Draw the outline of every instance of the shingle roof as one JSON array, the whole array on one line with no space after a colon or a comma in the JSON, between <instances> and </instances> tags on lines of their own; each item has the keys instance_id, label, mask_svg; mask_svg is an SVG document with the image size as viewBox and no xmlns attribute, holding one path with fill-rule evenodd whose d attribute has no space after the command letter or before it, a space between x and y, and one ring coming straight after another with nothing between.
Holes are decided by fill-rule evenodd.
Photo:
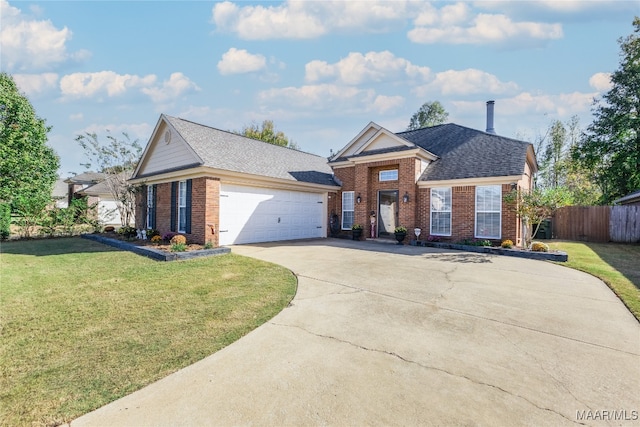
<instances>
[{"instance_id":1,"label":"shingle roof","mask_svg":"<svg viewBox=\"0 0 640 427\"><path fill-rule=\"evenodd\" d=\"M110 182L114 180L113 176L104 174L106 178L95 184L81 190L78 192L84 194L91 195L112 194ZM121 182L125 183L127 179L131 177L131 171L126 172L122 172L118 175L120 175Z\"/></svg>"},{"instance_id":2,"label":"shingle roof","mask_svg":"<svg viewBox=\"0 0 640 427\"><path fill-rule=\"evenodd\" d=\"M526 142L491 134L454 124L446 124L415 130L395 134L440 157L427 167L420 180L442 180L520 175L524 173L527 151L531 144Z\"/></svg>"},{"instance_id":3,"label":"shingle roof","mask_svg":"<svg viewBox=\"0 0 640 427\"><path fill-rule=\"evenodd\" d=\"M613 204L623 204L632 202L638 200L640 200L640 190L631 193L621 198L614 200Z\"/></svg>"},{"instance_id":4,"label":"shingle roof","mask_svg":"<svg viewBox=\"0 0 640 427\"><path fill-rule=\"evenodd\" d=\"M271 144L174 117L164 115L165 118L191 147L202 161L202 166L225 170L294 181L336 186L331 168L327 163L326 158L296 150Z\"/></svg>"},{"instance_id":5,"label":"shingle roof","mask_svg":"<svg viewBox=\"0 0 640 427\"><path fill-rule=\"evenodd\" d=\"M96 183L101 181L106 178L106 174L99 172L93 172L89 171L68 178L64 181L70 183L87 184Z\"/></svg>"}]
</instances>

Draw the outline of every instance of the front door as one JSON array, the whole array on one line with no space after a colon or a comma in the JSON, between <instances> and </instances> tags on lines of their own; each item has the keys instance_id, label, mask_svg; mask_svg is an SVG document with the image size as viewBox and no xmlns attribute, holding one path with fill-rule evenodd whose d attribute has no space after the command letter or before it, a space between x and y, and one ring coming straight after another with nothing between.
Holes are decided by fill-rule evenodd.
<instances>
[{"instance_id":1,"label":"front door","mask_svg":"<svg viewBox=\"0 0 640 427\"><path fill-rule=\"evenodd\" d=\"M383 190L378 192L378 235L381 237L391 237L397 224L398 212L398 190Z\"/></svg>"}]
</instances>

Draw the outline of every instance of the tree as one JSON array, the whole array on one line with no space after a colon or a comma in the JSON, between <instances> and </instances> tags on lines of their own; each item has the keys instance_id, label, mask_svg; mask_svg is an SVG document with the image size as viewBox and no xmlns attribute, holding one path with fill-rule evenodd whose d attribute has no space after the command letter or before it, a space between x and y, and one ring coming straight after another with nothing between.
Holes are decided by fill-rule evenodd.
<instances>
[{"instance_id":1,"label":"tree","mask_svg":"<svg viewBox=\"0 0 640 427\"><path fill-rule=\"evenodd\" d=\"M19 92L13 79L8 73L0 73L0 201L10 202L13 213L17 211L16 201L31 198L41 204L40 209L49 201L59 166L59 158L51 147L47 146L47 134L51 128L45 125L45 120L38 117L33 107L26 97ZM31 206L31 210L39 206Z\"/></svg>"},{"instance_id":2,"label":"tree","mask_svg":"<svg viewBox=\"0 0 640 427\"><path fill-rule=\"evenodd\" d=\"M435 126L446 122L449 115L439 101L432 102L425 102L411 118L407 130L415 130L427 127Z\"/></svg>"},{"instance_id":3,"label":"tree","mask_svg":"<svg viewBox=\"0 0 640 427\"><path fill-rule=\"evenodd\" d=\"M101 143L95 133L87 133L77 136L76 140L84 150L89 162L82 164L88 170L95 167L97 171L107 174L105 182L109 189L110 193L116 201L122 225L127 226L133 222L135 214L135 197L138 187L129 183L128 181L136 167L140 157L142 149L137 140L131 141L126 131L122 133L124 139L119 139L113 136L107 130L107 143Z\"/></svg>"},{"instance_id":4,"label":"tree","mask_svg":"<svg viewBox=\"0 0 640 427\"><path fill-rule=\"evenodd\" d=\"M640 188L640 119L638 115L640 111L640 17L635 17L633 22L634 32L625 38L619 39L620 51L620 66L611 75L612 88L594 103L594 121L587 129L583 138L572 151L572 157L583 165L590 173L602 192L601 203L608 204L614 200Z\"/></svg>"},{"instance_id":5,"label":"tree","mask_svg":"<svg viewBox=\"0 0 640 427\"><path fill-rule=\"evenodd\" d=\"M244 127L240 134L250 138L260 140L272 144L295 149L299 149L298 145L292 141L281 131L276 131L274 124L272 120L264 120L260 126L256 122Z\"/></svg>"},{"instance_id":6,"label":"tree","mask_svg":"<svg viewBox=\"0 0 640 427\"><path fill-rule=\"evenodd\" d=\"M514 190L504 196L505 201L512 206L516 214L522 221L525 228L525 247L529 248L531 244L532 238L538 231L540 226L544 220L550 217L561 207L571 205L573 201L571 193L564 187L542 189L536 188L530 191L519 190Z\"/></svg>"},{"instance_id":7,"label":"tree","mask_svg":"<svg viewBox=\"0 0 640 427\"><path fill-rule=\"evenodd\" d=\"M542 188L552 188L565 187L572 195L574 203L581 205L590 205L597 204L601 194L600 190L593 183L589 174L580 163L573 159L571 153L579 141L581 133L578 116L573 116L565 124L556 119L551 123L545 135L537 139L536 150L539 154L539 170L537 180L537 185Z\"/></svg>"}]
</instances>

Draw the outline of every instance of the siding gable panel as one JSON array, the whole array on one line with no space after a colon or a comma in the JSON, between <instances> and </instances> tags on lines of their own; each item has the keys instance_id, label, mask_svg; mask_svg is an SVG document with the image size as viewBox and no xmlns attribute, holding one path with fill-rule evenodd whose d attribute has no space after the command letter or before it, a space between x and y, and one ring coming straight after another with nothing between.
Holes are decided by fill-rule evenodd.
<instances>
[{"instance_id":1,"label":"siding gable panel","mask_svg":"<svg viewBox=\"0 0 640 427\"><path fill-rule=\"evenodd\" d=\"M143 159L144 163L140 167L137 176L143 176L167 170L177 169L189 165L198 164L203 163L179 134L164 122L162 122L153 136L147 152Z\"/></svg>"}]
</instances>

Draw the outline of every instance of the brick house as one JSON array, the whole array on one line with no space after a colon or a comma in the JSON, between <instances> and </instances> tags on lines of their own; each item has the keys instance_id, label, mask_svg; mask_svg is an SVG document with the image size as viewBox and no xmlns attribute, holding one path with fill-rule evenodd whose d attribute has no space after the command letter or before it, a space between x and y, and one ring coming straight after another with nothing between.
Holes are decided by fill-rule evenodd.
<instances>
[{"instance_id":1,"label":"brick house","mask_svg":"<svg viewBox=\"0 0 640 427\"><path fill-rule=\"evenodd\" d=\"M157 123L130 182L141 186L136 203L136 228L154 228L163 234L171 231L185 235L189 242L199 243L211 242L214 246L247 243L322 237L327 237L327 208L328 194L339 189L326 158L263 142L163 114Z\"/></svg>"},{"instance_id":2,"label":"brick house","mask_svg":"<svg viewBox=\"0 0 640 427\"><path fill-rule=\"evenodd\" d=\"M329 159L271 144L166 115L161 115L130 182L143 186L136 203L136 228L157 228L163 234L170 231L185 234L188 240L195 243L211 242L216 246L223 245L324 237L337 234L349 235L353 224L363 224L365 238L393 237L394 228L399 225L407 227L411 239L415 227L422 230L421 237L436 236L441 239L454 241L477 238L498 241L510 238L516 244L522 244L522 227L514 212L503 202L503 196L513 189L531 189L537 167L533 146L528 143L495 135L488 115L487 133L454 124L448 124L406 132L394 133L371 122L341 150ZM492 103L487 104L492 117Z\"/></svg>"},{"instance_id":3,"label":"brick house","mask_svg":"<svg viewBox=\"0 0 640 427\"><path fill-rule=\"evenodd\" d=\"M493 133L493 102L488 102L487 133L454 124L447 124L410 131L394 133L372 122L328 161L342 186L341 190L331 195L330 212L339 220L341 233L347 233L353 224L363 225L365 238L393 237L394 227L401 225L408 229L408 238L414 238L414 228L421 228L421 240L433 235L442 240L457 241L476 238L497 241L508 239L521 246L523 237L522 225L512 209L503 200L504 195L514 189L531 189L537 166L533 146L529 143L499 136Z\"/></svg>"}]
</instances>

